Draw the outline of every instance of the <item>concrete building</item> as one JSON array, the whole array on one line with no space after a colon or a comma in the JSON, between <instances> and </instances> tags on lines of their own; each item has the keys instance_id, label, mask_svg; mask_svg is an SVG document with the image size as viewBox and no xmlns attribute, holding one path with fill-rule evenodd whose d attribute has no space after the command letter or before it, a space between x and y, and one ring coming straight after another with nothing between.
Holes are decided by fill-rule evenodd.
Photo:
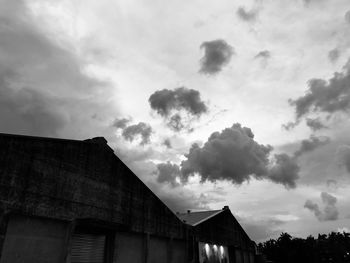
<instances>
[{"instance_id":1,"label":"concrete building","mask_svg":"<svg viewBox=\"0 0 350 263\"><path fill-rule=\"evenodd\" d=\"M225 261L209 261L213 262L250 262L251 242L228 209L208 212L201 215L201 219L192 222L189 218L197 213L191 213L187 219L179 218L150 190L117 157L104 138L99 137L83 141L0 134L0 263L57 263L76 263L80 262L107 263L118 262L137 263L170 263L201 262L201 255L203 247L216 245L231 257ZM232 256L239 252L242 258Z\"/></svg>"},{"instance_id":2,"label":"concrete building","mask_svg":"<svg viewBox=\"0 0 350 263\"><path fill-rule=\"evenodd\" d=\"M255 263L256 245L248 236L231 212L227 205L222 210L218 210L195 212L187 211L187 213L177 214L178 216L183 222L192 227L191 237L192 249L193 253L189 253L189 257L193 257L194 262L203 263L211 262L224 263Z\"/></svg>"}]
</instances>

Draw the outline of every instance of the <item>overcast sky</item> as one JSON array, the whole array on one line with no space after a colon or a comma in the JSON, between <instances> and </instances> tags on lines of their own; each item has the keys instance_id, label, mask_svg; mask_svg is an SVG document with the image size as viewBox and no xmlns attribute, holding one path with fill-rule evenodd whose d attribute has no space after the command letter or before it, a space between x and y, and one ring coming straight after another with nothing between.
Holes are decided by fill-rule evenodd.
<instances>
[{"instance_id":1,"label":"overcast sky","mask_svg":"<svg viewBox=\"0 0 350 263\"><path fill-rule=\"evenodd\" d=\"M23 1L0 0L0 132L77 139L104 136L120 158L174 211L220 209L227 204L253 240L260 241L277 236L283 231L299 237L350 229L350 38L350 2L346 0L260 0L244 1L220 0L216 1L110 0L43 1L39 0Z\"/></svg>"}]
</instances>

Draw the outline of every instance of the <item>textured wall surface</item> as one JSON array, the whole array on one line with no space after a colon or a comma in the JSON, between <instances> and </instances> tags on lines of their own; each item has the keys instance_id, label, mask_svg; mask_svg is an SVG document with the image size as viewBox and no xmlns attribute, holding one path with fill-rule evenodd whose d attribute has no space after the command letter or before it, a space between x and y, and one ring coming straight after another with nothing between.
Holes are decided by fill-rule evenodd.
<instances>
[{"instance_id":1,"label":"textured wall surface","mask_svg":"<svg viewBox=\"0 0 350 263\"><path fill-rule=\"evenodd\" d=\"M6 229L7 215L15 213L56 219L69 220L89 218L118 226L133 232L148 233L153 235L178 238L184 238L186 226L143 184L141 180L130 171L126 165L122 163L108 146L103 138L81 141L44 138L0 134L0 245L1 247Z\"/></svg>"},{"instance_id":2,"label":"textured wall surface","mask_svg":"<svg viewBox=\"0 0 350 263\"><path fill-rule=\"evenodd\" d=\"M63 222L52 220L14 216L9 222L2 256L0 262L3 263L61 263L65 261L67 233L68 224Z\"/></svg>"}]
</instances>

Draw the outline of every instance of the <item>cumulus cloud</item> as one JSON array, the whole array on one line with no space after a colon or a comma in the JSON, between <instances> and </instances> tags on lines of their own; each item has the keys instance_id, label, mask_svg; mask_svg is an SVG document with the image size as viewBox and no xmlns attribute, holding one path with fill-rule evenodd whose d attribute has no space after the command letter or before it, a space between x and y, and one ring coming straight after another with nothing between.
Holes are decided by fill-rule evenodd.
<instances>
[{"instance_id":1,"label":"cumulus cloud","mask_svg":"<svg viewBox=\"0 0 350 263\"><path fill-rule=\"evenodd\" d=\"M328 54L328 56L329 60L333 63L337 61L340 55L340 50L336 48L335 48L331 50L330 50Z\"/></svg>"},{"instance_id":2,"label":"cumulus cloud","mask_svg":"<svg viewBox=\"0 0 350 263\"><path fill-rule=\"evenodd\" d=\"M289 101L290 105L295 106L296 118L299 119L312 112L325 113L331 114L337 112L347 112L350 108L350 63L348 62L344 68L344 72L340 73L336 72L332 78L328 82L322 79L311 79L309 82L309 88L304 96L302 96L294 100L290 99Z\"/></svg>"},{"instance_id":3,"label":"cumulus cloud","mask_svg":"<svg viewBox=\"0 0 350 263\"><path fill-rule=\"evenodd\" d=\"M319 130L328 128L328 127L324 125L320 119L321 118L306 118L306 125L313 131L317 131Z\"/></svg>"},{"instance_id":4,"label":"cumulus cloud","mask_svg":"<svg viewBox=\"0 0 350 263\"><path fill-rule=\"evenodd\" d=\"M330 221L337 220L339 212L336 206L337 198L326 192L322 192L321 194L321 198L323 205L324 203L324 207L323 211L321 211L318 205L310 200L307 200L303 206L313 212L316 217L319 221Z\"/></svg>"},{"instance_id":5,"label":"cumulus cloud","mask_svg":"<svg viewBox=\"0 0 350 263\"><path fill-rule=\"evenodd\" d=\"M179 181L181 178L181 174L180 169L178 165L168 162L166 163L161 163L157 165L157 168L158 170L156 174L157 176L157 182L162 183L169 183L174 187L179 185L179 184L177 180L177 177Z\"/></svg>"},{"instance_id":6,"label":"cumulus cloud","mask_svg":"<svg viewBox=\"0 0 350 263\"><path fill-rule=\"evenodd\" d=\"M299 177L299 172L300 168L297 163L295 159L295 158L289 156L289 155L283 153L281 154L276 154L275 157L275 161L269 172L268 178L273 182L282 184L287 188L295 188L296 186L296 181Z\"/></svg>"},{"instance_id":7,"label":"cumulus cloud","mask_svg":"<svg viewBox=\"0 0 350 263\"><path fill-rule=\"evenodd\" d=\"M122 136L127 140L131 141L135 140L139 135L141 138L140 144L142 145L150 143L150 138L152 133L152 129L150 125L143 122L139 122L138 124L130 125L124 128L122 132Z\"/></svg>"},{"instance_id":8,"label":"cumulus cloud","mask_svg":"<svg viewBox=\"0 0 350 263\"><path fill-rule=\"evenodd\" d=\"M200 175L202 181L228 180L236 184L240 184L248 180L252 177L259 179L267 179L277 183L283 184L286 188L294 188L298 175L299 168L294 158L284 154L276 154L273 161L269 161L269 155L272 149L272 146L259 144L254 139L254 135L251 130L236 123L232 127L224 129L222 132L215 132L209 137L207 142L201 147L197 144L193 144L185 159L181 164L181 171L185 178L196 173Z\"/></svg>"},{"instance_id":9,"label":"cumulus cloud","mask_svg":"<svg viewBox=\"0 0 350 263\"><path fill-rule=\"evenodd\" d=\"M113 122L113 127L122 129L126 128L127 125L130 121L131 120L126 118L122 118L120 119L115 119L114 124Z\"/></svg>"},{"instance_id":10,"label":"cumulus cloud","mask_svg":"<svg viewBox=\"0 0 350 263\"><path fill-rule=\"evenodd\" d=\"M271 57L271 52L267 50L263 50L265 51L260 51L257 55L256 54L254 58L258 58L267 59Z\"/></svg>"},{"instance_id":11,"label":"cumulus cloud","mask_svg":"<svg viewBox=\"0 0 350 263\"><path fill-rule=\"evenodd\" d=\"M301 141L301 143L300 148L293 154L297 157L298 157L308 152L312 151L321 146L325 145L330 142L330 139L327 137L326 136L318 137L312 135L309 139L305 139Z\"/></svg>"},{"instance_id":12,"label":"cumulus cloud","mask_svg":"<svg viewBox=\"0 0 350 263\"><path fill-rule=\"evenodd\" d=\"M258 14L258 10L257 9L253 9L249 11L248 11L243 7L239 7L237 10L237 16L244 21L249 22L255 22L257 18Z\"/></svg>"},{"instance_id":13,"label":"cumulus cloud","mask_svg":"<svg viewBox=\"0 0 350 263\"><path fill-rule=\"evenodd\" d=\"M157 112L160 116L164 117L167 121L168 126L175 131L179 131L185 128L189 128L188 119L190 118L187 116L198 118L203 114L208 111L207 105L201 99L199 91L191 89L184 87L180 87L173 90L164 89L155 92L149 97L149 101L151 108Z\"/></svg>"},{"instance_id":14,"label":"cumulus cloud","mask_svg":"<svg viewBox=\"0 0 350 263\"><path fill-rule=\"evenodd\" d=\"M230 61L234 52L234 48L228 44L225 40L219 39L217 40L203 42L200 47L204 49L204 56L200 59L201 67L199 72L205 74L212 75L216 74L221 71L223 67L227 65Z\"/></svg>"},{"instance_id":15,"label":"cumulus cloud","mask_svg":"<svg viewBox=\"0 0 350 263\"><path fill-rule=\"evenodd\" d=\"M337 152L337 158L340 164L341 165L345 166L348 172L350 172L350 146L348 145L342 145L338 147Z\"/></svg>"}]
</instances>

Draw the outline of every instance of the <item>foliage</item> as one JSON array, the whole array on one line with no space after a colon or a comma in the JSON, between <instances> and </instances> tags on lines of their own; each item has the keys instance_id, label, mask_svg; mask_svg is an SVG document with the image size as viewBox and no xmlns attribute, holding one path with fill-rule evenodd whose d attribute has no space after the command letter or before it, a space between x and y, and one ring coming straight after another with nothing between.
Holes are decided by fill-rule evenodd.
<instances>
[{"instance_id":1,"label":"foliage","mask_svg":"<svg viewBox=\"0 0 350 263\"><path fill-rule=\"evenodd\" d=\"M341 263L350 262L350 233L345 233L333 232L327 235L323 234L318 236L318 238L314 238L313 236L309 236L305 239L299 238L294 238L287 233L283 233L276 240L272 239L258 245L259 251L269 260L275 263L318 263L324 262Z\"/></svg>"}]
</instances>

